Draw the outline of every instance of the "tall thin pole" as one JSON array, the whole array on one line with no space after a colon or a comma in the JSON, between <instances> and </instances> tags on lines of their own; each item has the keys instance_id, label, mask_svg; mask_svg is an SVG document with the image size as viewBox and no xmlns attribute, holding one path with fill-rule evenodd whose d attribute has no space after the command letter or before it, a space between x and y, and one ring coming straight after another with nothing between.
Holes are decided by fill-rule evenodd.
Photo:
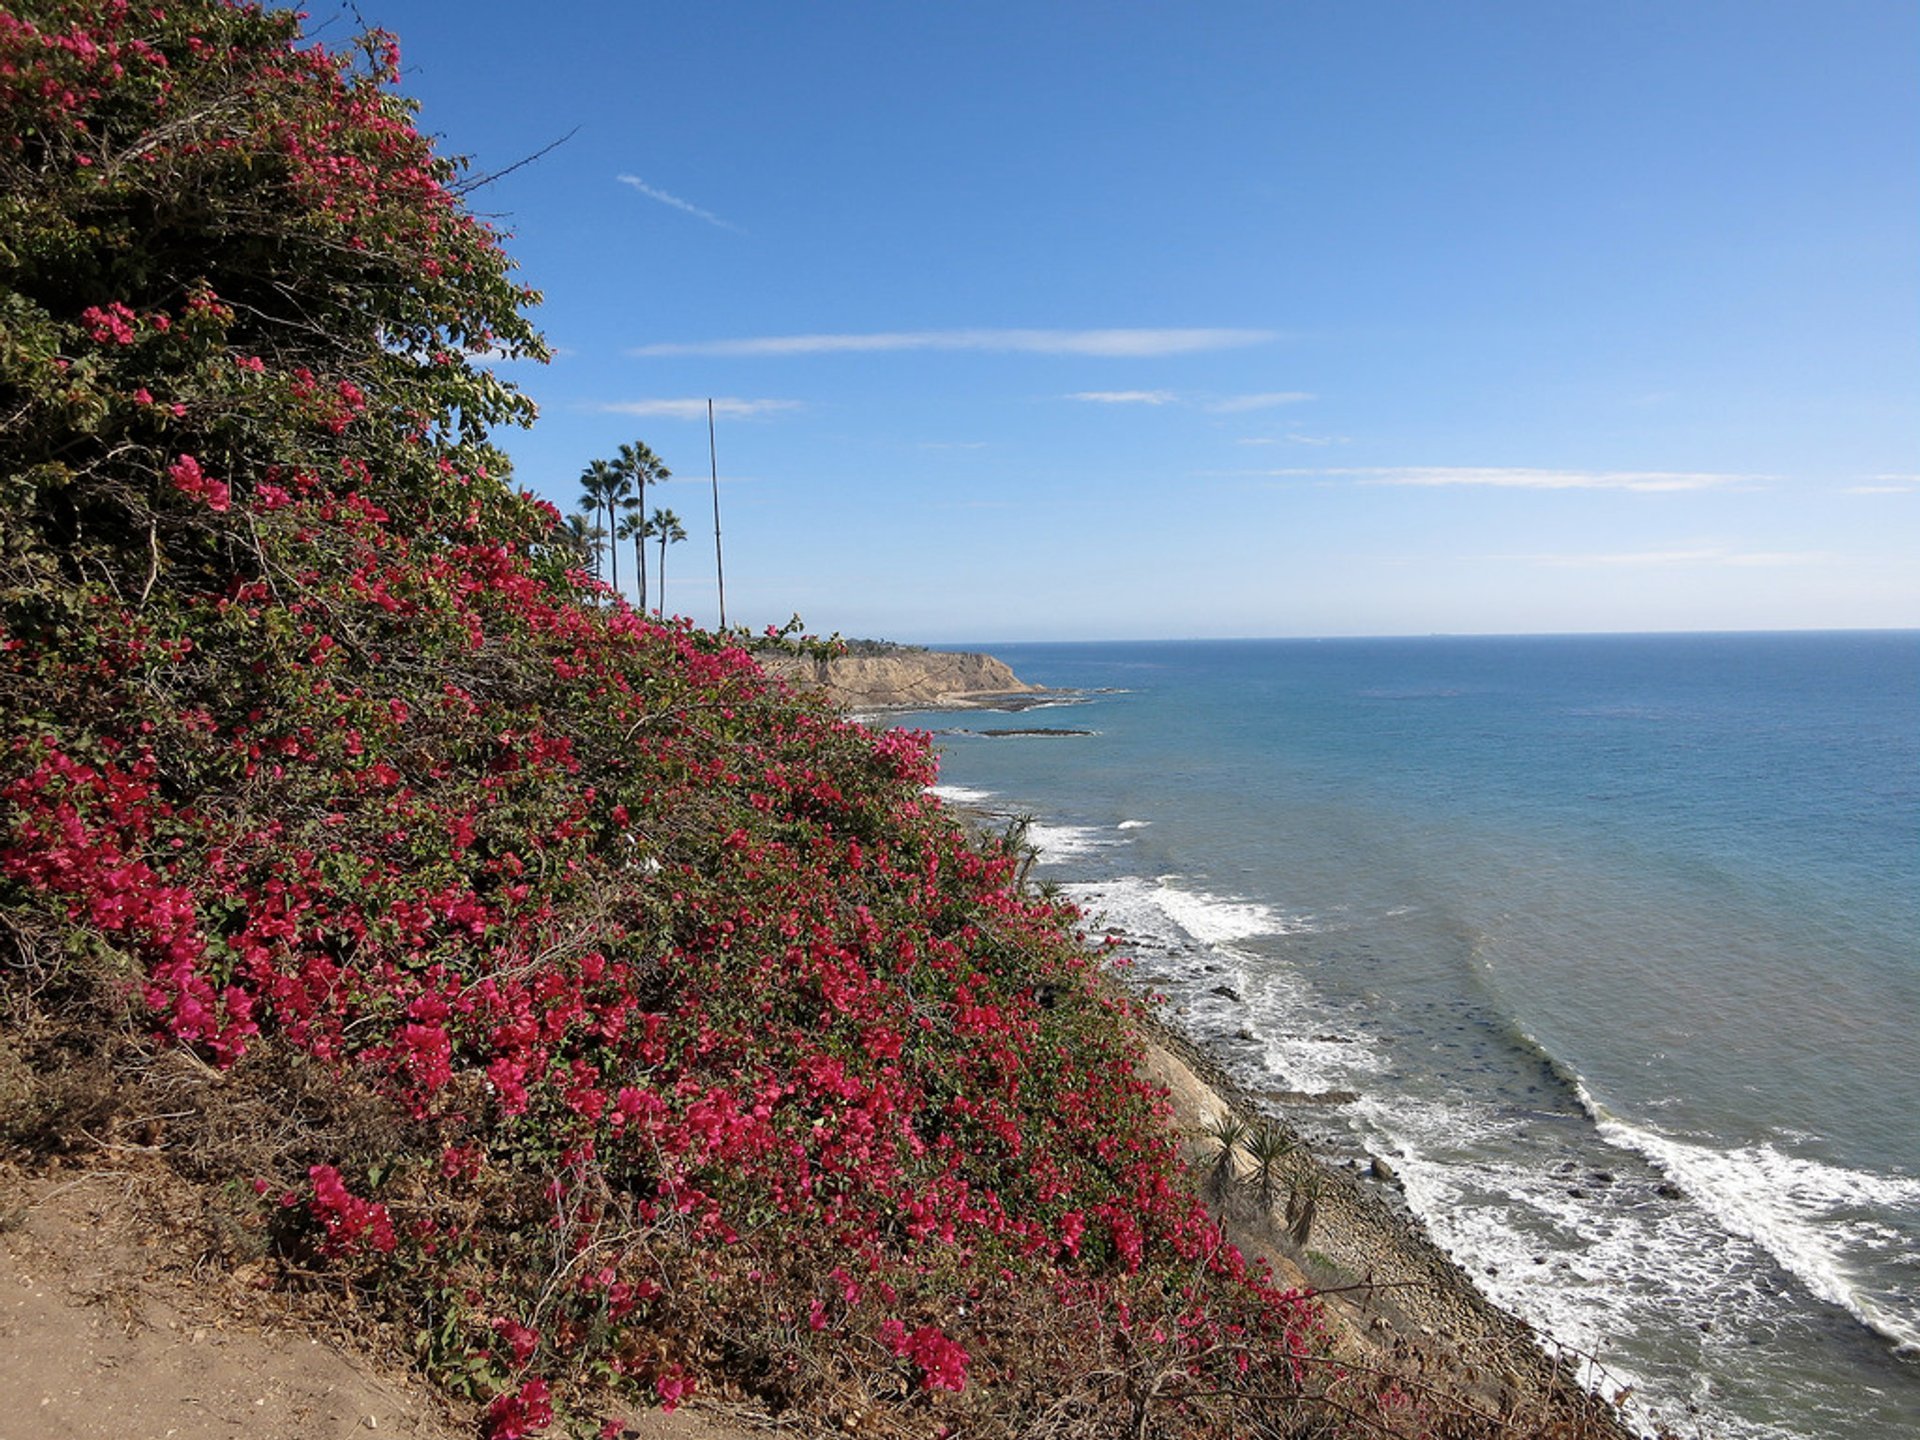
<instances>
[{"instance_id":1,"label":"tall thin pole","mask_svg":"<svg viewBox=\"0 0 1920 1440\"><path fill-rule=\"evenodd\" d=\"M721 540L721 527L717 467L717 450L715 445L713 400L709 398L707 402L707 411L709 424L710 460L716 557L716 568L719 602L719 629L724 632L727 626L725 606L724 573Z\"/></svg>"}]
</instances>

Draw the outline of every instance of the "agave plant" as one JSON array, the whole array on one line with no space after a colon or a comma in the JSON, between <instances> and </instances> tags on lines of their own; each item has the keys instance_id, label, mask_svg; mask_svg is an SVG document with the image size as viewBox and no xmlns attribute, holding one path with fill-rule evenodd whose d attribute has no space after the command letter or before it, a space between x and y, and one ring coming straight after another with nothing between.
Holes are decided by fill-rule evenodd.
<instances>
[{"instance_id":1,"label":"agave plant","mask_svg":"<svg viewBox=\"0 0 1920 1440\"><path fill-rule=\"evenodd\" d=\"M1289 1234L1296 1245L1303 1247L1309 1243L1316 1215L1322 1180L1319 1170L1308 1169L1297 1177L1291 1187L1286 1217Z\"/></svg>"},{"instance_id":2,"label":"agave plant","mask_svg":"<svg viewBox=\"0 0 1920 1440\"><path fill-rule=\"evenodd\" d=\"M1256 1191L1263 1214L1271 1210L1282 1170L1287 1159L1294 1151L1297 1143L1295 1137L1281 1125L1271 1121L1263 1121L1243 1140L1243 1147L1252 1165L1248 1183Z\"/></svg>"},{"instance_id":3,"label":"agave plant","mask_svg":"<svg viewBox=\"0 0 1920 1440\"><path fill-rule=\"evenodd\" d=\"M1244 1147L1252 1132L1246 1121L1230 1110L1224 1110L1202 1124L1200 1135L1215 1148L1207 1181L1216 1193L1224 1194L1237 1175L1239 1151Z\"/></svg>"},{"instance_id":4,"label":"agave plant","mask_svg":"<svg viewBox=\"0 0 1920 1440\"><path fill-rule=\"evenodd\" d=\"M1024 889L1031 870L1039 857L1038 847L1031 842L1030 835L1034 817L1029 812L1010 817L1006 830L1000 838L1002 853L1017 859L1016 884Z\"/></svg>"}]
</instances>

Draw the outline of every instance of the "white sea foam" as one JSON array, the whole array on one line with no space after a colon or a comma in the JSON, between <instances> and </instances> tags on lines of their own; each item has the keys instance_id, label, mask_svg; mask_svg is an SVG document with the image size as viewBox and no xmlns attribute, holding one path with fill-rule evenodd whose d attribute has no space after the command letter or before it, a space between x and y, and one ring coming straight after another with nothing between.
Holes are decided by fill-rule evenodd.
<instances>
[{"instance_id":1,"label":"white sea foam","mask_svg":"<svg viewBox=\"0 0 1920 1440\"><path fill-rule=\"evenodd\" d=\"M1079 695L1064 695L1057 698L1024 702L1019 705L1014 713L1024 713L1032 711L1077 706L1087 703L1086 697ZM985 707L991 709L996 707Z\"/></svg>"},{"instance_id":2,"label":"white sea foam","mask_svg":"<svg viewBox=\"0 0 1920 1440\"><path fill-rule=\"evenodd\" d=\"M1152 878L1122 877L1107 881L1071 884L1063 888L1088 910L1102 913L1131 938L1169 945L1223 946L1259 937L1304 933L1316 928L1308 916L1287 915L1271 905L1240 897L1225 897L1183 887L1177 874Z\"/></svg>"},{"instance_id":3,"label":"white sea foam","mask_svg":"<svg viewBox=\"0 0 1920 1440\"><path fill-rule=\"evenodd\" d=\"M1640 1385L1640 1378L1609 1358L1609 1341L1645 1322L1644 1307L1669 1303L1637 1293L1634 1282L1654 1265L1704 1292L1731 1273L1723 1256L1697 1257L1698 1246L1662 1246L1653 1232L1661 1222L1621 1195L1586 1202L1567 1195L1564 1179L1536 1166L1497 1160L1483 1144L1518 1125L1478 1102L1365 1095L1351 1111L1372 1144L1391 1158L1408 1203L1485 1294L1577 1354L1602 1358L1580 1364L1581 1382L1610 1394Z\"/></svg>"},{"instance_id":4,"label":"white sea foam","mask_svg":"<svg viewBox=\"0 0 1920 1440\"><path fill-rule=\"evenodd\" d=\"M1883 1250L1901 1238L1888 1227L1848 1212L1920 1205L1920 1179L1854 1170L1786 1153L1766 1143L1725 1150L1679 1140L1612 1115L1581 1088L1581 1097L1606 1140L1644 1155L1675 1182L1724 1229L1761 1247L1819 1298L1840 1307L1906 1352L1920 1352L1920 1315L1898 1313L1868 1294L1851 1271L1848 1255Z\"/></svg>"},{"instance_id":5,"label":"white sea foam","mask_svg":"<svg viewBox=\"0 0 1920 1440\"><path fill-rule=\"evenodd\" d=\"M1041 862L1052 863L1084 856L1100 848L1121 843L1119 839L1096 827L1032 822L1027 826L1026 839L1038 851Z\"/></svg>"},{"instance_id":6,"label":"white sea foam","mask_svg":"<svg viewBox=\"0 0 1920 1440\"><path fill-rule=\"evenodd\" d=\"M1294 928L1275 908L1260 902L1185 890L1163 879L1159 883L1154 902L1189 935L1204 944L1221 945L1265 935L1285 934Z\"/></svg>"},{"instance_id":7,"label":"white sea foam","mask_svg":"<svg viewBox=\"0 0 1920 1440\"><path fill-rule=\"evenodd\" d=\"M1290 1088L1311 1092L1353 1089L1364 1076L1380 1074L1388 1068L1388 1059L1370 1037L1354 1035L1301 1034L1296 1027L1301 1020L1314 1018L1304 1003L1289 1007L1277 1033L1264 1025L1260 1028L1266 1067L1284 1080Z\"/></svg>"},{"instance_id":8,"label":"white sea foam","mask_svg":"<svg viewBox=\"0 0 1920 1440\"><path fill-rule=\"evenodd\" d=\"M1147 827L1152 824L1151 820L1129 819L1119 822L1117 828L1121 830L1128 830Z\"/></svg>"},{"instance_id":9,"label":"white sea foam","mask_svg":"<svg viewBox=\"0 0 1920 1440\"><path fill-rule=\"evenodd\" d=\"M1094 917L1125 935L1138 979L1168 993L1184 1023L1201 1039L1251 1042L1259 1047L1245 1058L1290 1087L1316 1091L1347 1088L1384 1068L1386 1059L1372 1038L1356 1033L1328 1034L1327 1007L1295 973L1243 948L1244 942L1264 937L1306 933L1318 928L1310 916L1286 914L1271 905L1184 888L1178 876L1136 877L1064 886L1065 892Z\"/></svg>"},{"instance_id":10,"label":"white sea foam","mask_svg":"<svg viewBox=\"0 0 1920 1440\"><path fill-rule=\"evenodd\" d=\"M1912 1242L1881 1222L1849 1215L1920 1203L1920 1180L1827 1166L1760 1145L1729 1153L1669 1138L1608 1116L1583 1093L1607 1148L1587 1153L1551 1150L1577 1164L1541 1164L1535 1118L1466 1098L1365 1095L1349 1112L1371 1143L1392 1160L1409 1204L1488 1295L1560 1342L1601 1361L1582 1365L1582 1379L1606 1391L1633 1386L1642 1397L1684 1397L1686 1375L1738 1373L1752 1336L1790 1334L1807 1319L1786 1274L1898 1343L1912 1325L1848 1281L1843 1254L1851 1248L1890 1258ZM1716 1433L1728 1440L1802 1440L1807 1431L1721 1415ZM1676 1295L1703 1324L1698 1333L1672 1325ZM1663 1175L1678 1184L1683 1198L1664 1198L1654 1190ZM1659 1352L1626 1343L1661 1333L1668 1337ZM1651 1400L1660 1420L1685 1424Z\"/></svg>"},{"instance_id":11,"label":"white sea foam","mask_svg":"<svg viewBox=\"0 0 1920 1440\"><path fill-rule=\"evenodd\" d=\"M929 787L929 791L944 802L953 804L976 805L981 804L993 798L993 792L951 784L941 783Z\"/></svg>"}]
</instances>

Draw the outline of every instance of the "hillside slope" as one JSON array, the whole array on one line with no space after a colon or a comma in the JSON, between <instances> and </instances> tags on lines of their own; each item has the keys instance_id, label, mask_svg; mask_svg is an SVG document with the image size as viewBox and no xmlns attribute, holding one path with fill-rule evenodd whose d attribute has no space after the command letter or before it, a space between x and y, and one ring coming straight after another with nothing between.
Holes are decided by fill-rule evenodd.
<instances>
[{"instance_id":1,"label":"hillside slope","mask_svg":"<svg viewBox=\"0 0 1920 1440\"><path fill-rule=\"evenodd\" d=\"M302 38L294 16L193 0L152 11L84 0L32 0L0 22L0 906L0 1146L25 1170L133 1154L181 1186L202 1265L349 1314L505 1440L551 1427L619 1436L645 1411L713 1392L802 1430L887 1435L1463 1435L1501 1428L1407 1375L1350 1366L1330 1354L1318 1309L1228 1246L1188 1182L1120 1000L1064 908L1024 890L1009 846L972 839L941 810L924 737L864 731L763 673L736 637L648 621L573 569L552 509L513 489L489 427L532 420L531 407L475 357L543 353L509 264L395 94L398 50L377 35L333 52Z\"/></svg>"}]
</instances>

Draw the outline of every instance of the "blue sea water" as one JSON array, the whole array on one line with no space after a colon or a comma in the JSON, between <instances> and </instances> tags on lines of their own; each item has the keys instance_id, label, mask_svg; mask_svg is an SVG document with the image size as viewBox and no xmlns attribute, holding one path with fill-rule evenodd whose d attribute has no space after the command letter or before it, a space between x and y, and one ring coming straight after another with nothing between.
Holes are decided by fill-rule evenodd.
<instances>
[{"instance_id":1,"label":"blue sea water","mask_svg":"<svg viewBox=\"0 0 1920 1440\"><path fill-rule=\"evenodd\" d=\"M1077 703L1012 717L962 713L914 717L938 734L947 793L1034 822L1041 876L1064 884L1096 922L1126 931L1137 976L1253 1089L1357 1096L1288 1111L1337 1149L1388 1156L1414 1209L1485 1291L1562 1342L1598 1356L1597 1384L1634 1387L1630 1415L1729 1440L1889 1440L1920 1435L1920 632L991 645L1026 680L1079 692ZM982 736L981 729L1084 728L1085 736Z\"/></svg>"}]
</instances>

